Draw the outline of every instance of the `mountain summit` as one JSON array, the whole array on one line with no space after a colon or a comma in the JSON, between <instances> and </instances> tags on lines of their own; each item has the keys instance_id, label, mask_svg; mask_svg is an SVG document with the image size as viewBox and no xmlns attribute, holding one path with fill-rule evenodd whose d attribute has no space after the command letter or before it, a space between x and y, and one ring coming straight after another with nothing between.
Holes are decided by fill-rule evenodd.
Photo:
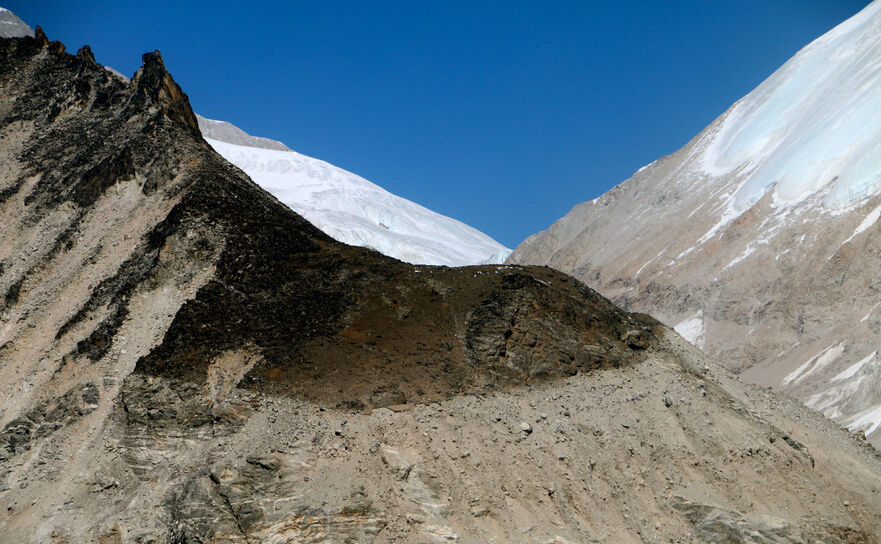
<instances>
[{"instance_id":1,"label":"mountain summit","mask_svg":"<svg viewBox=\"0 0 881 544\"><path fill-rule=\"evenodd\" d=\"M28 25L12 12L4 8L0 7L0 38L27 37L34 37L34 31Z\"/></svg>"},{"instance_id":2,"label":"mountain summit","mask_svg":"<svg viewBox=\"0 0 881 544\"><path fill-rule=\"evenodd\" d=\"M881 127L875 120L881 108L881 3L877 0L853 17L807 46L746 97L740 100L683 148L648 165L598 199L580 204L546 231L530 237L515 250L508 262L544 264L572 273L628 309L654 314L749 381L782 388L855 431L863 431L881 445L881 330L879 257L881 250Z\"/></svg>"}]
</instances>

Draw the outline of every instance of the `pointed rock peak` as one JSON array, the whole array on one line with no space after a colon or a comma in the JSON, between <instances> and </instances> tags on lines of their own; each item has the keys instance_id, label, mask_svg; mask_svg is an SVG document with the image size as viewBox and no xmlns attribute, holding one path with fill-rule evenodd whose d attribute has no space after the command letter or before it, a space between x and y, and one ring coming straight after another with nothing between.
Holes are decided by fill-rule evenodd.
<instances>
[{"instance_id":1,"label":"pointed rock peak","mask_svg":"<svg viewBox=\"0 0 881 544\"><path fill-rule=\"evenodd\" d=\"M130 84L145 98L155 103L163 109L168 117L185 125L195 134L201 136L197 120L186 95L176 83L166 68L159 50L142 54L142 65L136 73Z\"/></svg>"},{"instance_id":2,"label":"pointed rock peak","mask_svg":"<svg viewBox=\"0 0 881 544\"><path fill-rule=\"evenodd\" d=\"M35 36L34 34L35 39L39 42L39 47L44 47L48 46L49 42L47 37L42 28L37 24L35 31Z\"/></svg>"},{"instance_id":3,"label":"pointed rock peak","mask_svg":"<svg viewBox=\"0 0 881 544\"><path fill-rule=\"evenodd\" d=\"M158 49L152 52L147 52L142 55L142 63L144 71L155 70L165 73L167 73L160 51Z\"/></svg>"},{"instance_id":4,"label":"pointed rock peak","mask_svg":"<svg viewBox=\"0 0 881 544\"><path fill-rule=\"evenodd\" d=\"M93 53L89 45L83 45L77 53L77 57L83 62L89 64L97 64Z\"/></svg>"},{"instance_id":5,"label":"pointed rock peak","mask_svg":"<svg viewBox=\"0 0 881 544\"><path fill-rule=\"evenodd\" d=\"M50 52L57 55L60 55L65 52L66 49L64 44L61 42L56 40L49 43L48 47Z\"/></svg>"},{"instance_id":6,"label":"pointed rock peak","mask_svg":"<svg viewBox=\"0 0 881 544\"><path fill-rule=\"evenodd\" d=\"M174 101L180 98L182 92L166 69L160 51L155 51L142 54L142 65L137 71L130 84L153 98L167 101Z\"/></svg>"},{"instance_id":7,"label":"pointed rock peak","mask_svg":"<svg viewBox=\"0 0 881 544\"><path fill-rule=\"evenodd\" d=\"M38 25L34 34L34 38L37 40L39 48L48 47L49 52L54 54L59 55L65 52L65 47L63 43L57 40L50 42L41 27Z\"/></svg>"}]
</instances>

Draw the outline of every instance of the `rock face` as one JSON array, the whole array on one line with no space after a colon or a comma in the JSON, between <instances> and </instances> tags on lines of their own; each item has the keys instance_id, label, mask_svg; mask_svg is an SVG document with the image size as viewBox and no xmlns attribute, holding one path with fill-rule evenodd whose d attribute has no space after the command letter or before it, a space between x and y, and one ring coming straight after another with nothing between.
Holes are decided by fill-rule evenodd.
<instances>
[{"instance_id":1,"label":"rock face","mask_svg":"<svg viewBox=\"0 0 881 544\"><path fill-rule=\"evenodd\" d=\"M574 279L545 267L485 266L455 269L410 265L334 241L258 187L204 142L186 96L164 68L159 52L145 54L142 67L128 83L101 67L86 47L73 56L38 32L37 37L0 40L0 422L0 540L11 542L583 542L694 542L724 534L728 542L758 542L768 534L792 542L877 542L881 529L881 459L868 445L787 399L740 383L648 316L626 313Z\"/></svg>"},{"instance_id":2,"label":"rock face","mask_svg":"<svg viewBox=\"0 0 881 544\"><path fill-rule=\"evenodd\" d=\"M866 432L876 445L881 443L881 365L878 341L881 330L879 258L881 201L877 173L881 165L875 151L881 135L875 124L865 124L881 110L881 70L871 60L881 53L881 3L873 2L868 8L808 46L679 151L652 163L598 199L578 205L546 231L530 237L511 255L509 262L547 265L571 273L628 310L651 313L749 381L782 389L855 431Z\"/></svg>"}]
</instances>

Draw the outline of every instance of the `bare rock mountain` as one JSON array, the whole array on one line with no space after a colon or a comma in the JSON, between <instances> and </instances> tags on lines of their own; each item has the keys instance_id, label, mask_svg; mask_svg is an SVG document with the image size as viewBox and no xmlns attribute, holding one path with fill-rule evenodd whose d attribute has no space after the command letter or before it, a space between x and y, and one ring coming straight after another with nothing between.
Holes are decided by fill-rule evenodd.
<instances>
[{"instance_id":1,"label":"bare rock mountain","mask_svg":"<svg viewBox=\"0 0 881 544\"><path fill-rule=\"evenodd\" d=\"M651 313L749 381L782 389L854 430L864 432L881 445L881 277L879 273L881 197L881 126L874 121L881 109L881 3L876 2L808 46L676 153L653 162L601 197L579 205L544 232L532 236L515 250L508 262L549 265L572 274L629 310Z\"/></svg>"},{"instance_id":2,"label":"bare rock mountain","mask_svg":"<svg viewBox=\"0 0 881 544\"><path fill-rule=\"evenodd\" d=\"M100 67L86 46L72 56L37 29L35 38L0 39L0 474L0 541L45 543L344 542L878 542L881 531L881 458L869 445L788 399L742 383L648 316L626 313L573 278L547 268L497 265L462 268L413 266L331 239L259 187L205 143L187 98L165 69L159 53L148 53L130 82Z\"/></svg>"}]
</instances>

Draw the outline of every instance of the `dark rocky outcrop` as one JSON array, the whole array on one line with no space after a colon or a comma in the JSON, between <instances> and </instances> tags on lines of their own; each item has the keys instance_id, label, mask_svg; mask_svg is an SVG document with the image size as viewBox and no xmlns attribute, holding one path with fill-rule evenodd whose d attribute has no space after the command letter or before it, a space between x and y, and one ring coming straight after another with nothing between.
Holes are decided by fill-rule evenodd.
<instances>
[{"instance_id":1,"label":"dark rocky outcrop","mask_svg":"<svg viewBox=\"0 0 881 544\"><path fill-rule=\"evenodd\" d=\"M25 144L25 170L14 186L20 186L27 175L42 174L37 186L25 199L33 217L71 200L77 211L86 210L114 186L137 182L146 196L156 192L179 200L165 218L146 235L138 251L112 276L93 289L90 301L61 330L62 335L98 307L116 308L92 334L78 344L77 352L97 360L111 347L116 328L127 315L125 297L151 274L168 236L186 230L203 232L196 240L207 256L219 244L215 275L176 315L162 343L138 362L138 372L204 382L210 362L221 353L247 345L261 353L261 362L244 377L245 386L306 396L318 400L372 403L369 396L352 398L297 385L324 381L324 374L342 372L374 389L396 387L413 399L420 388L431 398L494 382L503 374L506 382L523 383L536 376L565 375L605 365L618 366L631 363L632 353L619 337L631 318L577 282L547 269L482 267L464 270L428 267L418 270L365 249L337 244L271 197L223 161L200 140L197 123L185 95L169 75L158 52L144 54L142 67L127 86L105 72L88 52L70 56L44 56L36 40L24 40L9 48L7 63L47 64L17 93L29 97L43 93L43 102L32 98L9 121L32 121L43 135ZM64 134L94 134L98 137L71 153L71 141ZM499 346L512 341L521 355L499 361ZM65 69L78 75L72 80L59 77ZM345 368L352 361L360 362L358 372ZM198 162L198 168L186 168L186 162Z\"/></svg>"}]
</instances>

